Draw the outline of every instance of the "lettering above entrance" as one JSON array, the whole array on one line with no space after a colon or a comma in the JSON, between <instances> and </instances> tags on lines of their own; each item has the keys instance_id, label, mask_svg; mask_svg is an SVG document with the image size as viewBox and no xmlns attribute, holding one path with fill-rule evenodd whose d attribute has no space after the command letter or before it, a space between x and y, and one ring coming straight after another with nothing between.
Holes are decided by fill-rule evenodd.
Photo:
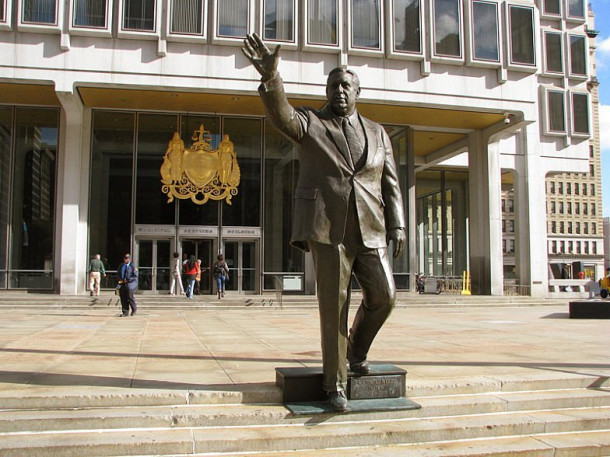
<instances>
[{"instance_id":1,"label":"lettering above entrance","mask_svg":"<svg viewBox=\"0 0 610 457\"><path fill-rule=\"evenodd\" d=\"M225 134L217 149L212 149L210 132L201 125L199 129L195 130L192 138L194 142L190 148L185 148L179 133L175 132L166 152L160 169L162 186L162 192L168 195L168 204L175 199L190 199L195 203L201 205L206 203L209 199L216 200L226 200L229 205L233 196L237 194L240 181L240 170L234 149L234 144L230 141L229 136Z\"/></svg>"}]
</instances>

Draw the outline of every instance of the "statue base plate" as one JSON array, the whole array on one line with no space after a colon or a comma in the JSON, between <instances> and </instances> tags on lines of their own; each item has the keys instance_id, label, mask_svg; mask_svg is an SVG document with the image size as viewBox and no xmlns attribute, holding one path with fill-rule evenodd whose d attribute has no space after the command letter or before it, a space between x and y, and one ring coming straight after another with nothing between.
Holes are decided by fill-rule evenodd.
<instances>
[{"instance_id":1,"label":"statue base plate","mask_svg":"<svg viewBox=\"0 0 610 457\"><path fill-rule=\"evenodd\" d=\"M420 409L421 405L406 398L387 398L383 399L349 400L348 409L347 413L376 412ZM342 414L334 411L326 401L313 401L311 402L288 402L284 405L295 415L304 415L327 414L331 413L338 414Z\"/></svg>"}]
</instances>

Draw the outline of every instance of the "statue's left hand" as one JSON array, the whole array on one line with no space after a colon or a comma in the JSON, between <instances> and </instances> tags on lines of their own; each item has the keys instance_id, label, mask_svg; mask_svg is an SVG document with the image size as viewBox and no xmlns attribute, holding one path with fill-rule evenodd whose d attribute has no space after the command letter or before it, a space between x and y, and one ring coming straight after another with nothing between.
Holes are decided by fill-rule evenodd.
<instances>
[{"instance_id":1,"label":"statue's left hand","mask_svg":"<svg viewBox=\"0 0 610 457\"><path fill-rule=\"evenodd\" d=\"M394 245L394 258L399 256L403 250L406 242L406 237L405 232L403 228L397 228L388 230L387 237L388 245L391 240Z\"/></svg>"},{"instance_id":2,"label":"statue's left hand","mask_svg":"<svg viewBox=\"0 0 610 457\"><path fill-rule=\"evenodd\" d=\"M263 80L266 81L272 79L277 73L277 68L279 60L279 53L281 45L277 45L273 53L268 48L257 34L253 33L247 35L242 48L243 53L254 66L261 75Z\"/></svg>"}]
</instances>

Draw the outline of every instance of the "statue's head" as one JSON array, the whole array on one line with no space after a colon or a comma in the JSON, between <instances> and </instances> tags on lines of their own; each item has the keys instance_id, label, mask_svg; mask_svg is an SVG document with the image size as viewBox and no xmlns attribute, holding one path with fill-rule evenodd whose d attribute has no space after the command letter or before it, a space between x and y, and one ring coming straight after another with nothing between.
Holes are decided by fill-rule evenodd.
<instances>
[{"instance_id":1,"label":"statue's head","mask_svg":"<svg viewBox=\"0 0 610 457\"><path fill-rule=\"evenodd\" d=\"M340 66L332 69L328 76L326 88L326 92L328 104L333 113L340 116L349 116L355 111L356 103L360 93L360 84L358 76L353 70L349 69L345 66Z\"/></svg>"}]
</instances>

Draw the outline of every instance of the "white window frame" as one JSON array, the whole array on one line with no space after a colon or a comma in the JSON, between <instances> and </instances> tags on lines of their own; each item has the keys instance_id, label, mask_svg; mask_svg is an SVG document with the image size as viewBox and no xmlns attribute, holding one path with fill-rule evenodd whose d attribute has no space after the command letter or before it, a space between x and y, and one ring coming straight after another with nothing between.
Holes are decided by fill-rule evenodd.
<instances>
[{"instance_id":1,"label":"white window frame","mask_svg":"<svg viewBox=\"0 0 610 457\"><path fill-rule=\"evenodd\" d=\"M543 111L542 115L543 121L544 134L549 136L562 137L566 137L568 134L569 125L568 118L568 103L566 97L566 91L560 88L554 87L542 87L542 103ZM563 117L564 129L563 131L551 130L550 125L550 118L551 120L550 111L549 94L550 92L561 93L563 97ZM559 213L562 213L561 209Z\"/></svg>"},{"instance_id":2,"label":"white window frame","mask_svg":"<svg viewBox=\"0 0 610 457\"><path fill-rule=\"evenodd\" d=\"M565 67L566 63L565 54L565 44L564 35L562 31L556 29L548 28L543 28L542 31L542 49L543 71L546 76L557 77L564 77L565 73ZM560 50L562 54L560 59L561 63L561 71L552 71L548 69L547 53L546 38L547 34L558 35L560 36Z\"/></svg>"},{"instance_id":3,"label":"white window frame","mask_svg":"<svg viewBox=\"0 0 610 457\"><path fill-rule=\"evenodd\" d=\"M540 45L538 37L540 36L538 32L540 25L538 9L530 4L525 4L514 2L509 3L505 3L505 26L506 36L504 40L506 44L506 58L508 70L519 71L531 73L536 73L538 70L538 64L540 61ZM532 10L532 28L533 48L534 64L526 64L512 61L512 40L510 16L510 11L511 7L522 8L526 8Z\"/></svg>"},{"instance_id":4,"label":"white window frame","mask_svg":"<svg viewBox=\"0 0 610 457\"><path fill-rule=\"evenodd\" d=\"M137 39L151 39L155 40L159 38L161 29L160 24L161 22L162 0L154 0L155 2L154 13L155 11L154 28L152 31L128 29L123 28L125 5L127 0L120 0L118 19L118 35L120 38Z\"/></svg>"},{"instance_id":5,"label":"white window frame","mask_svg":"<svg viewBox=\"0 0 610 457\"><path fill-rule=\"evenodd\" d=\"M587 39L586 35L578 33L568 33L566 36L566 56L568 57L567 62L567 71L570 79L588 80L589 67L588 52L589 48ZM584 62L585 74L576 74L572 73L572 64L571 66L572 58L571 37L578 37L584 39Z\"/></svg>"},{"instance_id":6,"label":"white window frame","mask_svg":"<svg viewBox=\"0 0 610 457\"><path fill-rule=\"evenodd\" d=\"M540 12L540 16L543 18L550 19L555 19L553 20L561 19L564 10L565 0L559 0L559 10L560 10L558 14L550 13L545 13L544 8L545 0L539 0L537 1L538 5L538 8Z\"/></svg>"},{"instance_id":7,"label":"white window frame","mask_svg":"<svg viewBox=\"0 0 610 457\"><path fill-rule=\"evenodd\" d=\"M466 60L468 65L475 66L496 68L501 67L503 60L503 47L501 41L502 26L500 19L501 6L499 2L494 0L475 0L468 2L468 6L465 10L465 26L467 43L466 50ZM498 56L498 61L481 59L475 57L475 49L473 25L474 25L474 12L473 10L475 1L479 3L485 3L494 4L496 7L497 40Z\"/></svg>"},{"instance_id":8,"label":"white window frame","mask_svg":"<svg viewBox=\"0 0 610 457\"><path fill-rule=\"evenodd\" d=\"M244 37L235 37L220 35L217 33L219 32L218 28L219 24L218 17L219 9L218 4L220 0L212 0L211 23L212 28L211 39L212 43L217 44L221 44L237 46L243 46ZM253 33L256 29L255 28L256 21L255 16L256 6L254 0L248 0L247 34Z\"/></svg>"},{"instance_id":9,"label":"white window frame","mask_svg":"<svg viewBox=\"0 0 610 457\"><path fill-rule=\"evenodd\" d=\"M60 0L55 0L56 16L56 20L54 24L23 22L23 14L24 0L18 0L18 23L17 28L21 31L26 31L46 33L61 33L63 28L64 8L64 1Z\"/></svg>"},{"instance_id":10,"label":"white window frame","mask_svg":"<svg viewBox=\"0 0 610 457\"><path fill-rule=\"evenodd\" d=\"M173 0L167 0L167 8L164 20L164 28L168 41L183 42L191 42L206 43L208 36L207 29L208 31L208 15L209 5L208 0L201 0L202 4L202 35L173 33L171 30L172 17L173 11Z\"/></svg>"},{"instance_id":11,"label":"white window frame","mask_svg":"<svg viewBox=\"0 0 610 457\"><path fill-rule=\"evenodd\" d=\"M419 16L420 30L420 51L418 52L404 51L395 49L395 38L396 34L394 16L395 18L395 5L393 0L390 0L386 9L386 57L391 58L410 60L416 60L420 61L424 59L426 54L427 40L425 39L427 29L426 12L429 2L423 0L419 0L420 6Z\"/></svg>"},{"instance_id":12,"label":"white window frame","mask_svg":"<svg viewBox=\"0 0 610 457\"><path fill-rule=\"evenodd\" d=\"M300 12L298 0L292 0L294 13L293 24L293 40L291 41L274 39L276 40L268 39L264 37L265 17L264 0L260 0L260 6L258 30L259 35L265 43L281 44L282 49L298 49L299 34L300 28Z\"/></svg>"},{"instance_id":13,"label":"white window frame","mask_svg":"<svg viewBox=\"0 0 610 457\"><path fill-rule=\"evenodd\" d=\"M74 25L75 17L76 0L72 0L70 3L69 22L69 33L74 35L97 36L102 36L111 37L112 33L111 26L113 22L113 16L114 4L113 0L106 0L106 24L104 27L78 26Z\"/></svg>"},{"instance_id":14,"label":"white window frame","mask_svg":"<svg viewBox=\"0 0 610 457\"><path fill-rule=\"evenodd\" d=\"M587 91L581 90L570 90L568 92L569 98L567 108L568 106L569 111L568 111L570 119L569 125L570 131L570 135L575 138L579 138L586 139L591 137L592 125L591 99L590 95ZM580 132L576 132L574 126L574 119L575 121L574 111L573 96L575 95L586 96L587 100L587 116L589 132L587 133Z\"/></svg>"},{"instance_id":15,"label":"white window frame","mask_svg":"<svg viewBox=\"0 0 610 457\"><path fill-rule=\"evenodd\" d=\"M13 4L11 0L4 0L4 8L3 10L4 20L0 21L0 30L6 30L8 31L12 30L12 16Z\"/></svg>"},{"instance_id":16,"label":"white window frame","mask_svg":"<svg viewBox=\"0 0 610 457\"><path fill-rule=\"evenodd\" d=\"M353 33L354 29L353 24L353 4L354 0L347 0L347 30L348 36L347 40L348 44L348 53L356 55L378 55L382 56L384 54L385 28L385 2L381 1L377 3L379 7L379 48L372 48L358 47L353 44Z\"/></svg>"},{"instance_id":17,"label":"white window frame","mask_svg":"<svg viewBox=\"0 0 610 457\"><path fill-rule=\"evenodd\" d=\"M585 0L581 0L583 3L583 17L574 16L570 15L569 2L571 0L564 0L565 2L565 17L566 21L581 23L585 23L587 19L587 1Z\"/></svg>"},{"instance_id":18,"label":"white window frame","mask_svg":"<svg viewBox=\"0 0 610 457\"><path fill-rule=\"evenodd\" d=\"M465 61L465 53L464 14L464 5L463 0L458 0L459 27L460 43L460 56L455 56L436 54L436 37L434 0L430 0L430 7L428 12L429 34L429 44L430 60L433 62L455 64L462 65Z\"/></svg>"},{"instance_id":19,"label":"white window frame","mask_svg":"<svg viewBox=\"0 0 610 457\"><path fill-rule=\"evenodd\" d=\"M303 40L302 48L305 50L309 50L321 52L335 53L339 53L343 47L344 33L344 23L345 19L344 14L344 1L336 0L332 0L336 1L337 7L337 43L329 45L318 43L310 43L308 39L309 31L308 2L301 2L303 10L301 15L302 19ZM326 1L331 1L331 0L323 0Z\"/></svg>"}]
</instances>

